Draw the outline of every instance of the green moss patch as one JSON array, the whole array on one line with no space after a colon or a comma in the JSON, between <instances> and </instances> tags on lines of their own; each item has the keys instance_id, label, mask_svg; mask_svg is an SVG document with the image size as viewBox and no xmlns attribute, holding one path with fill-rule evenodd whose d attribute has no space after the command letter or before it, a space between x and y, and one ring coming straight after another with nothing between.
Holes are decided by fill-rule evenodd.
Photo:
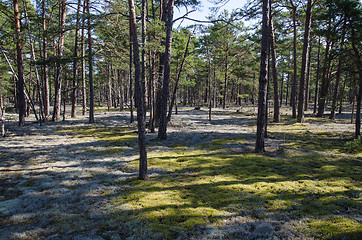
<instances>
[{"instance_id":1,"label":"green moss patch","mask_svg":"<svg viewBox=\"0 0 362 240\"><path fill-rule=\"evenodd\" d=\"M90 127L74 127L59 131L57 132L63 133L67 133L74 134L78 138L95 138L98 140L106 142L110 145L134 145L136 142L136 137L137 135L135 130L125 127L117 127L113 128L109 127L101 127L94 126Z\"/></svg>"},{"instance_id":2,"label":"green moss patch","mask_svg":"<svg viewBox=\"0 0 362 240\"><path fill-rule=\"evenodd\" d=\"M180 149L167 152L149 154L149 165L151 169L164 171L164 173L146 182L132 179L121 183L130 186L129 190L113 198L111 208L119 209L125 219L136 220L146 220L154 231L162 233L164 238L172 238L174 232L181 231L188 232L200 225L206 225L219 226L223 225L223 220L233 215L248 215L260 219L273 215L286 215L293 219L303 218L326 219L334 215L342 215L361 207L361 200L360 193L362 189L358 182L360 181L361 161L357 159L341 158L330 159L318 154L303 155L287 154L283 157L274 158L251 153L241 155L225 154L219 154L201 149L193 150ZM350 219L350 223L360 227L358 220ZM351 229L347 228L339 234L349 234ZM329 233L321 228L321 234L326 237ZM225 143L226 139L219 139L214 142ZM138 159L131 163L135 168L138 164ZM311 230L313 236L321 235Z\"/></svg>"}]
</instances>

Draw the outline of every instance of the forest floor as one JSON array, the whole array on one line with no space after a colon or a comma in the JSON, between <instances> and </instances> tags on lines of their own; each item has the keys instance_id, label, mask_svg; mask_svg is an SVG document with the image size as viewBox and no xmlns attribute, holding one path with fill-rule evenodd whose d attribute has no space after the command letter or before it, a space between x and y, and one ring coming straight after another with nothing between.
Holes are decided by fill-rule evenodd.
<instances>
[{"instance_id":1,"label":"forest floor","mask_svg":"<svg viewBox=\"0 0 362 240\"><path fill-rule=\"evenodd\" d=\"M207 109L180 108L169 124L167 141L159 141L154 133L147 133L148 158L150 181L137 180L138 153L135 123L129 125L129 112L97 110L94 125L88 124L86 116L59 122L47 122L42 126L29 122L22 129L16 126L16 114L8 114L8 136L0 140L0 239L92 239L96 240L111 239L361 239L362 233L361 201L362 197L361 173L362 157L360 142L352 141L355 126L349 123L348 114L339 115L335 121L324 118L317 118L307 115L305 123L301 124L284 114L280 123L268 123L269 136L266 141L266 154L254 154L256 123L255 108L249 107L223 109L213 109L213 122L208 123ZM284 108L282 114L290 113L289 109Z\"/></svg>"}]
</instances>

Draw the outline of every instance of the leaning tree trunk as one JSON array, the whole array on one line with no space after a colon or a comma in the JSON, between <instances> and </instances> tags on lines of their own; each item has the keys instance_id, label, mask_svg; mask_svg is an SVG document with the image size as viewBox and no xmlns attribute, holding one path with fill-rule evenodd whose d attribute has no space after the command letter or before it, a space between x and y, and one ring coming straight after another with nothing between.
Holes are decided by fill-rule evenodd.
<instances>
[{"instance_id":1,"label":"leaning tree trunk","mask_svg":"<svg viewBox=\"0 0 362 240\"><path fill-rule=\"evenodd\" d=\"M265 139L266 117L267 92L268 72L268 63L269 53L268 55L270 40L269 42L270 33L269 28L270 4L270 0L263 0L263 8L262 31L262 36L261 57L260 72L259 85L258 108L257 127L256 144L255 151L260 153L265 151Z\"/></svg>"},{"instance_id":2,"label":"leaning tree trunk","mask_svg":"<svg viewBox=\"0 0 362 240\"><path fill-rule=\"evenodd\" d=\"M167 6L166 29L166 36L165 55L164 72L163 77L164 75L162 90L160 115L159 124L158 138L162 140L168 139L166 134L167 128L167 106L169 94L170 67L171 57L172 32L174 7L174 0L169 0Z\"/></svg>"},{"instance_id":3,"label":"leaning tree trunk","mask_svg":"<svg viewBox=\"0 0 362 240\"><path fill-rule=\"evenodd\" d=\"M137 115L138 137L138 141L140 157L139 168L139 178L142 180L148 180L147 159L147 155L145 139L145 122L146 124L145 117L145 94L144 92L145 88L144 83L141 78L141 67L139 55L139 46L137 36L137 31L135 10L134 1L132 0L128 0L129 4L130 14L130 34L133 45L133 56L135 68L135 84L137 107Z\"/></svg>"},{"instance_id":4,"label":"leaning tree trunk","mask_svg":"<svg viewBox=\"0 0 362 240\"><path fill-rule=\"evenodd\" d=\"M304 108L305 86L305 80L307 73L307 63L309 52L309 39L311 26L312 12L312 0L308 0L307 5L305 24L304 40L302 58L301 75L299 87L298 109L298 113L297 120L300 123L304 122Z\"/></svg>"},{"instance_id":5,"label":"leaning tree trunk","mask_svg":"<svg viewBox=\"0 0 362 240\"><path fill-rule=\"evenodd\" d=\"M54 121L58 121L60 117L61 99L61 87L62 83L63 65L60 61L61 61L63 57L64 39L66 11L66 1L64 0L60 3L60 22L59 24L60 28L60 32L58 45L58 49L57 72L55 82L55 95L52 120Z\"/></svg>"},{"instance_id":6,"label":"leaning tree trunk","mask_svg":"<svg viewBox=\"0 0 362 240\"><path fill-rule=\"evenodd\" d=\"M191 33L188 39L188 42L187 42L183 58L177 77L173 91L173 96L172 94L171 102L169 106L169 109L167 119L169 121L171 120L172 110L173 107L175 103L176 99L176 95L178 87L179 80L181 79L181 76L183 68L188 52L188 50L190 42L192 35Z\"/></svg>"},{"instance_id":7,"label":"leaning tree trunk","mask_svg":"<svg viewBox=\"0 0 362 240\"><path fill-rule=\"evenodd\" d=\"M17 77L17 104L19 115L19 126L25 126L26 108L25 91L24 70L22 53L22 49L23 47L21 41L21 36L20 15L19 8L17 0L13 0L15 27L16 52L17 54L17 68L18 72Z\"/></svg>"}]
</instances>

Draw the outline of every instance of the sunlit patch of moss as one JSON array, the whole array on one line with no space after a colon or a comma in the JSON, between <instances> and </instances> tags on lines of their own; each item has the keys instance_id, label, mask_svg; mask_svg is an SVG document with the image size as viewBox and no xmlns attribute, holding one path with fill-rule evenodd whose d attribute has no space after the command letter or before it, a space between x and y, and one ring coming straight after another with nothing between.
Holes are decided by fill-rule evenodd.
<instances>
[{"instance_id":1,"label":"sunlit patch of moss","mask_svg":"<svg viewBox=\"0 0 362 240\"><path fill-rule=\"evenodd\" d=\"M329 216L331 217L320 219L314 219L310 220L309 225L310 228L308 229L312 234L315 237L319 239L356 239L360 239L362 232L362 225L356 221L344 217L338 216Z\"/></svg>"},{"instance_id":2,"label":"sunlit patch of moss","mask_svg":"<svg viewBox=\"0 0 362 240\"><path fill-rule=\"evenodd\" d=\"M290 214L292 218L317 217L322 217L346 213L351 209L357 209L361 208L360 197L361 187L359 183L361 178L358 174L361 170L361 160L348 158L330 158L317 154L294 154L286 153L283 157L273 158L267 156L250 153L240 155L224 154L199 149L195 150L182 149L149 154L149 161L150 171L157 169L163 170L168 173L153 177L150 181L128 180L121 184L133 186L121 194L112 198L113 202L111 207L120 208L127 205L126 217L135 220L147 219L154 231L163 233L167 236L171 236L176 226L179 231L187 231L198 225L222 225L222 219L233 214L247 213L258 218L263 218L266 213L279 214ZM138 168L138 161L133 161L132 165ZM223 144L224 140L214 141Z\"/></svg>"},{"instance_id":3,"label":"sunlit patch of moss","mask_svg":"<svg viewBox=\"0 0 362 240\"><path fill-rule=\"evenodd\" d=\"M209 143L200 145L198 148L200 149L209 150L227 150L228 143L229 144L243 144L247 142L247 138L246 140L245 137L241 136L236 136L232 137L227 137L217 138L210 141Z\"/></svg>"},{"instance_id":4,"label":"sunlit patch of moss","mask_svg":"<svg viewBox=\"0 0 362 240\"><path fill-rule=\"evenodd\" d=\"M125 127L117 127L113 128L109 127L101 127L94 126L90 127L74 127L58 131L58 132L63 133L76 134L75 136L78 138L96 138L101 141L104 141L112 145L134 145L136 142L136 137L137 135L135 130Z\"/></svg>"},{"instance_id":5,"label":"sunlit patch of moss","mask_svg":"<svg viewBox=\"0 0 362 240\"><path fill-rule=\"evenodd\" d=\"M91 154L96 156L107 155L121 154L122 153L130 147L124 146L118 146L116 147L108 147L101 150L97 149L91 148L88 150Z\"/></svg>"}]
</instances>

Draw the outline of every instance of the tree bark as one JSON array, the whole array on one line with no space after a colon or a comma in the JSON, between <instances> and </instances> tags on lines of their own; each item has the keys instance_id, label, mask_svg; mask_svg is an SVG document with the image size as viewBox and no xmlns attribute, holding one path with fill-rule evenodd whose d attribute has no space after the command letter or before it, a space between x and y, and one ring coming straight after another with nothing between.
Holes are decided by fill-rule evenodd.
<instances>
[{"instance_id":1,"label":"tree bark","mask_svg":"<svg viewBox=\"0 0 362 240\"><path fill-rule=\"evenodd\" d=\"M324 64L322 78L321 86L319 95L318 104L318 111L317 115L318 117L322 117L324 113L325 108L325 104L328 90L329 82L328 74L329 70L330 61L329 57L330 45L330 41L329 37L327 37L326 42L327 42L326 46Z\"/></svg>"},{"instance_id":2,"label":"tree bark","mask_svg":"<svg viewBox=\"0 0 362 240\"><path fill-rule=\"evenodd\" d=\"M86 80L85 58L85 29L86 25L85 23L86 17L85 19L86 7L86 1L88 0L84 0L83 7L82 25L81 36L81 46L82 60L81 64L82 64L81 68L82 70L82 115L86 115L87 101Z\"/></svg>"},{"instance_id":3,"label":"tree bark","mask_svg":"<svg viewBox=\"0 0 362 240\"><path fill-rule=\"evenodd\" d=\"M63 57L64 39L65 28L66 8L66 2L67 1L63 0L60 4L60 21L59 23L60 31L58 43L58 51L57 58L58 56L57 65L57 69L55 83L55 94L52 120L54 121L58 121L60 117L61 99L62 73L63 75L63 65L61 61Z\"/></svg>"},{"instance_id":4,"label":"tree bark","mask_svg":"<svg viewBox=\"0 0 362 240\"><path fill-rule=\"evenodd\" d=\"M25 126L26 108L25 91L24 70L23 62L22 49L23 47L21 41L21 36L20 15L18 2L17 0L13 0L14 13L15 27L15 31L16 50L17 56L17 72L18 70L17 77L17 104L19 115L19 120L18 125L20 126Z\"/></svg>"},{"instance_id":5,"label":"tree bark","mask_svg":"<svg viewBox=\"0 0 362 240\"><path fill-rule=\"evenodd\" d=\"M261 58L259 83L258 109L257 126L256 145L255 150L258 154L265 151L265 137L266 115L267 93L268 71L268 55L270 41L269 40L270 35L269 18L271 9L270 8L270 0L263 0L263 6L262 10L263 14L262 25L262 35Z\"/></svg>"},{"instance_id":6,"label":"tree bark","mask_svg":"<svg viewBox=\"0 0 362 240\"><path fill-rule=\"evenodd\" d=\"M311 26L312 14L312 0L308 0L307 5L305 24L304 38L303 47L302 59L301 74L299 88L298 108L298 112L297 121L300 123L304 122L304 108L305 86L305 80L307 73L307 63L309 52L309 46L310 38L309 40Z\"/></svg>"},{"instance_id":7,"label":"tree bark","mask_svg":"<svg viewBox=\"0 0 362 240\"><path fill-rule=\"evenodd\" d=\"M315 87L314 102L313 113L314 115L317 111L317 107L318 91L319 82L320 70L320 56L321 42L321 38L319 38L318 42L318 46L317 63L317 67L316 82Z\"/></svg>"},{"instance_id":8,"label":"tree bark","mask_svg":"<svg viewBox=\"0 0 362 240\"><path fill-rule=\"evenodd\" d=\"M145 115L145 92L144 94L145 87L141 85L145 84L144 83L141 78L141 66L139 56L139 46L137 36L137 31L135 10L134 1L132 0L128 0L129 4L130 14L130 34L133 44L133 57L135 68L135 83L137 107L137 112L138 140L140 157L139 168L139 179L144 180L148 180L147 160L147 156L145 138L145 123L146 123L144 115Z\"/></svg>"},{"instance_id":9,"label":"tree bark","mask_svg":"<svg viewBox=\"0 0 362 240\"><path fill-rule=\"evenodd\" d=\"M297 83L297 35L296 16L296 8L293 4L292 8L293 14L293 74L292 79L291 94L291 98L290 102L292 107L292 118L296 118L297 117L296 110L296 105L297 85L296 81Z\"/></svg>"},{"instance_id":10,"label":"tree bark","mask_svg":"<svg viewBox=\"0 0 362 240\"><path fill-rule=\"evenodd\" d=\"M171 57L172 32L174 7L174 0L169 0L167 6L166 29L166 34L165 55L164 76L162 89L161 106L159 125L158 137L161 141L167 139L167 116L166 118L167 110L167 106L169 94L170 67Z\"/></svg>"},{"instance_id":11,"label":"tree bark","mask_svg":"<svg viewBox=\"0 0 362 240\"><path fill-rule=\"evenodd\" d=\"M189 45L191 40L192 35L191 32L187 42L184 54L179 71L177 77L173 91L173 96L172 94L171 102L169 106L168 116L167 117L167 121L171 121L172 109L175 103L179 80L181 79L181 76L183 68L188 52Z\"/></svg>"},{"instance_id":12,"label":"tree bark","mask_svg":"<svg viewBox=\"0 0 362 240\"><path fill-rule=\"evenodd\" d=\"M276 65L276 47L275 42L274 27L272 18L270 15L270 43L271 47L272 63L273 86L274 88L274 110L273 121L277 123L280 122L280 109L279 100L278 81L278 77Z\"/></svg>"},{"instance_id":13,"label":"tree bark","mask_svg":"<svg viewBox=\"0 0 362 240\"><path fill-rule=\"evenodd\" d=\"M43 0L42 5L42 18L43 38L43 51L44 65L43 72L44 94L43 98L44 100L44 113L45 117L48 117L50 113L50 102L49 83L48 74L47 55L47 46L46 21L46 17L45 0Z\"/></svg>"},{"instance_id":14,"label":"tree bark","mask_svg":"<svg viewBox=\"0 0 362 240\"><path fill-rule=\"evenodd\" d=\"M74 52L73 71L73 82L71 100L72 101L71 106L71 117L74 118L76 117L77 94L78 82L78 50L79 34L80 16L81 0L78 0L77 10L76 17L76 28L75 33L74 48Z\"/></svg>"},{"instance_id":15,"label":"tree bark","mask_svg":"<svg viewBox=\"0 0 362 240\"><path fill-rule=\"evenodd\" d=\"M90 93L89 102L89 123L93 123L95 122L94 117L94 97L93 78L93 63L92 46L92 42L91 25L90 8L89 4L90 6L89 0L86 0L87 12L88 37L88 50L89 78L89 95Z\"/></svg>"}]
</instances>

